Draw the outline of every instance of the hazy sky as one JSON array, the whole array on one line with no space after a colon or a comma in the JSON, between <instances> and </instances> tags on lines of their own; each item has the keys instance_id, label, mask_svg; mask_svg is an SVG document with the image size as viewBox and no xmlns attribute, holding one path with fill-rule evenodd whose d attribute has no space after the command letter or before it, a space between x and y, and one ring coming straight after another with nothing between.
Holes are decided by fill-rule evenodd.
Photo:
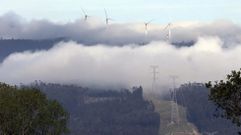
<instances>
[{"instance_id":1,"label":"hazy sky","mask_svg":"<svg viewBox=\"0 0 241 135\"><path fill-rule=\"evenodd\" d=\"M80 44L74 42L60 43L51 49L32 52L25 52L13 53L0 64L0 80L9 83L17 84L21 82L26 83L36 80L40 80L48 82L75 83L85 86L119 86L128 87L142 85L146 88L151 85L151 72L150 65L159 65L159 82L162 87L170 83L170 79L166 79L172 74L180 76L179 83L192 82L206 82L210 80L218 80L224 78L226 74L232 70L241 67L241 63L236 63L241 60L241 1L213 0L185 0L170 0L166 1L158 0L130 0L126 1L94 0L22 0L0 0L0 15L0 24L1 36L5 38L16 38L39 39L62 37L68 37L82 42ZM168 21L173 21L172 34L171 39L176 42L191 41L196 41L194 45L189 47L176 47L164 41L168 31L163 29ZM51 22L56 21L67 22L82 17L81 6L93 17L99 17L103 20L91 19L87 22L83 20L78 20L74 22L62 24ZM149 26L148 36L144 34L145 28L143 23L132 23L147 21L153 18L161 25L153 25ZM107 26L104 23L104 8L106 8L110 17L114 19L114 23ZM34 19L50 19L51 21L42 20L26 22L21 20L21 16L29 20ZM144 42L151 42L144 46L137 45ZM129 23L115 24L120 22L133 22ZM94 46L84 46L90 44ZM13 12L17 14L9 13L6 12Z\"/></svg>"},{"instance_id":2,"label":"hazy sky","mask_svg":"<svg viewBox=\"0 0 241 135\"><path fill-rule=\"evenodd\" d=\"M239 0L176 0L122 0L116 1L118 0L0 0L0 14L3 14L7 12L12 11L28 19L50 19L54 21L68 21L73 20L77 18L82 17L81 7L83 7L91 16L104 17L104 13L103 9L106 8L113 19L117 22L125 22L142 21L146 21L154 18L156 23L165 23L171 21L211 21L221 19L225 19L230 20L234 22L240 22L241 6L241 1Z\"/></svg>"}]
</instances>

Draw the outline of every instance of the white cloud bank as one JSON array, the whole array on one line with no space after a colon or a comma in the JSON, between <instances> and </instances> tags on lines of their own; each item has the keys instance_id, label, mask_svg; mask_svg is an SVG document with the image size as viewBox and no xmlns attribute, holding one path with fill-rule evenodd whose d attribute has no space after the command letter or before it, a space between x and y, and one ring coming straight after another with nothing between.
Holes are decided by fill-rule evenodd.
<instances>
[{"instance_id":1,"label":"white cloud bank","mask_svg":"<svg viewBox=\"0 0 241 135\"><path fill-rule=\"evenodd\" d=\"M82 44L86 45L105 44L110 46L117 45L138 44L147 43L155 41L161 41L166 40L166 35L168 31L163 29L168 24L155 24L151 23L148 27L148 34L149 35L145 36L145 29L144 22L134 23L125 23L121 24L116 22L112 22L108 27L104 22L104 19L99 19L91 17L87 22L82 19L76 20L72 22L61 24L53 22L46 20L39 20L25 21L25 19L13 13L8 13L0 17L0 36L4 38L39 39L44 39L64 37L77 41ZM172 29L172 42L185 42L196 41L201 36L215 36L219 38L224 42L225 46L232 46L241 43L241 26L232 22L223 20L213 22L209 23L191 22L173 22Z\"/></svg>"},{"instance_id":2,"label":"white cloud bank","mask_svg":"<svg viewBox=\"0 0 241 135\"><path fill-rule=\"evenodd\" d=\"M150 65L159 65L158 73L158 85L161 86L169 85L171 81L169 77L171 75L179 75L178 83L183 83L191 81L202 82L206 82L210 80L216 80L223 79L227 73L234 69L239 69L241 66L241 44L231 48L223 48L223 41L217 37L203 37L198 39L197 43L194 46L177 48L175 46L162 42L153 42L145 46L127 45L122 47L102 45L86 46L72 42L61 42L51 49L44 51L31 52L15 53L6 58L0 66L0 81L14 84L25 83L29 83L35 80L40 80L48 82L69 83L74 83L83 86L114 87L129 87L137 85L141 85L148 90L150 89L151 81L152 77Z\"/></svg>"}]
</instances>

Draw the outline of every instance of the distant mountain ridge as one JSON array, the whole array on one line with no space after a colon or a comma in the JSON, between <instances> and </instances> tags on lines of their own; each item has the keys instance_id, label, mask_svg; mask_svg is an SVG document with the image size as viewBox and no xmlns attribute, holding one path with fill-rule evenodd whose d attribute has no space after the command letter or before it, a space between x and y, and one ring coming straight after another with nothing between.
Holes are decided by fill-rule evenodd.
<instances>
[{"instance_id":1,"label":"distant mountain ridge","mask_svg":"<svg viewBox=\"0 0 241 135\"><path fill-rule=\"evenodd\" d=\"M57 43L63 41L67 42L68 41L72 40L72 39L64 37L59 37L61 38L47 39L9 39L0 39L0 62L1 62L8 56L13 53L17 52L32 51L43 50L47 50L51 48ZM188 42L177 42L171 43L175 46L178 47L187 46L191 46L195 44L195 41L190 41ZM146 45L149 43L144 43L142 44L137 44L140 45ZM75 42L82 43L81 41L77 41ZM88 46L90 46L89 43ZM119 45L122 46L124 45Z\"/></svg>"},{"instance_id":2,"label":"distant mountain ridge","mask_svg":"<svg viewBox=\"0 0 241 135\"><path fill-rule=\"evenodd\" d=\"M57 43L61 41L68 41L68 39L66 38L57 38L53 39L45 39L41 40L29 39L1 39L0 42L0 62L1 62L8 56L12 53L19 52L27 51L45 50L49 49L55 45Z\"/></svg>"}]
</instances>

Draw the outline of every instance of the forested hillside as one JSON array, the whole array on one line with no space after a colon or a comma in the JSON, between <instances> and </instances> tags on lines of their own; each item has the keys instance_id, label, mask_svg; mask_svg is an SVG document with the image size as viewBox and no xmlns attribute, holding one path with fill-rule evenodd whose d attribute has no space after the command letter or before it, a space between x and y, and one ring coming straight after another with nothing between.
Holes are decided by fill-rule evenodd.
<instances>
[{"instance_id":1,"label":"forested hillside","mask_svg":"<svg viewBox=\"0 0 241 135\"><path fill-rule=\"evenodd\" d=\"M143 91L141 87L135 87L131 90L107 90L91 89L79 87L72 85L48 84L40 82L36 82L30 87L36 87L42 90L51 99L55 99L59 101L68 111L70 115L69 127L72 135L79 135L80 133L84 135L146 135L158 135L159 128L160 124L160 117L158 113L154 112L154 105L150 102L143 99Z\"/></svg>"},{"instance_id":2,"label":"forested hillside","mask_svg":"<svg viewBox=\"0 0 241 135\"><path fill-rule=\"evenodd\" d=\"M194 124L198 128L200 132L204 134L209 133L215 133L219 135L232 135L237 134L238 129L229 121L225 119L215 117L215 114L220 110L216 110L216 106L210 101L208 99L209 90L206 88L204 84L196 83L188 83L190 84L185 84L180 86L177 90L177 100L178 104L185 107L187 112L187 117L190 122Z\"/></svg>"}]
</instances>

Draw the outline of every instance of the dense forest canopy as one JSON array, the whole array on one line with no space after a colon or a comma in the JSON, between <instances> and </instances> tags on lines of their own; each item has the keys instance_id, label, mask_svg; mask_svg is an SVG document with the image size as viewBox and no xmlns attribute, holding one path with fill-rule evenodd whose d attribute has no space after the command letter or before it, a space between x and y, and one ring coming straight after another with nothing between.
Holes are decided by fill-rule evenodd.
<instances>
[{"instance_id":1,"label":"dense forest canopy","mask_svg":"<svg viewBox=\"0 0 241 135\"><path fill-rule=\"evenodd\" d=\"M70 114L70 118L68 126L70 130L70 134L75 135L79 135L80 133L84 135L114 135L158 135L160 123L160 118L159 114L154 111L154 106L151 101L148 101L143 98L143 91L142 87L134 87L130 90L125 89L119 90L113 90L95 89L85 88L74 85L64 85L51 83L35 82L29 87L34 87L39 89L47 95L49 99L54 99L58 101L67 109Z\"/></svg>"},{"instance_id":2,"label":"dense forest canopy","mask_svg":"<svg viewBox=\"0 0 241 135\"><path fill-rule=\"evenodd\" d=\"M209 133L215 133L219 135L230 135L237 134L239 128L235 127L232 123L232 122L222 118L217 118L215 114L216 114L221 111L216 109L217 107L213 102L209 100L209 96L210 92L209 89L206 88L205 84L199 83L188 83L182 85L178 88L177 89L177 103L182 106L186 108L187 114L187 119L197 127L200 132L204 134ZM166 100L168 100L169 95L166 95Z\"/></svg>"},{"instance_id":3,"label":"dense forest canopy","mask_svg":"<svg viewBox=\"0 0 241 135\"><path fill-rule=\"evenodd\" d=\"M39 89L31 88L19 88L2 83L0 83L0 135L28 135L32 134L39 135L45 135L49 134L54 135L60 135L68 132L67 123L69 116L62 106L55 100L51 100L47 99L46 95L42 93Z\"/></svg>"},{"instance_id":4,"label":"dense forest canopy","mask_svg":"<svg viewBox=\"0 0 241 135\"><path fill-rule=\"evenodd\" d=\"M210 82L205 85L210 89L209 99L216 105L218 110L220 110L218 114L217 112L217 116L220 117L225 118L232 121L232 123L233 123L239 127L241 126L241 69L238 71L233 70L231 73L232 74L228 74L226 80L220 80L219 82L215 82L215 84L213 84ZM241 134L241 132L238 133Z\"/></svg>"}]
</instances>

